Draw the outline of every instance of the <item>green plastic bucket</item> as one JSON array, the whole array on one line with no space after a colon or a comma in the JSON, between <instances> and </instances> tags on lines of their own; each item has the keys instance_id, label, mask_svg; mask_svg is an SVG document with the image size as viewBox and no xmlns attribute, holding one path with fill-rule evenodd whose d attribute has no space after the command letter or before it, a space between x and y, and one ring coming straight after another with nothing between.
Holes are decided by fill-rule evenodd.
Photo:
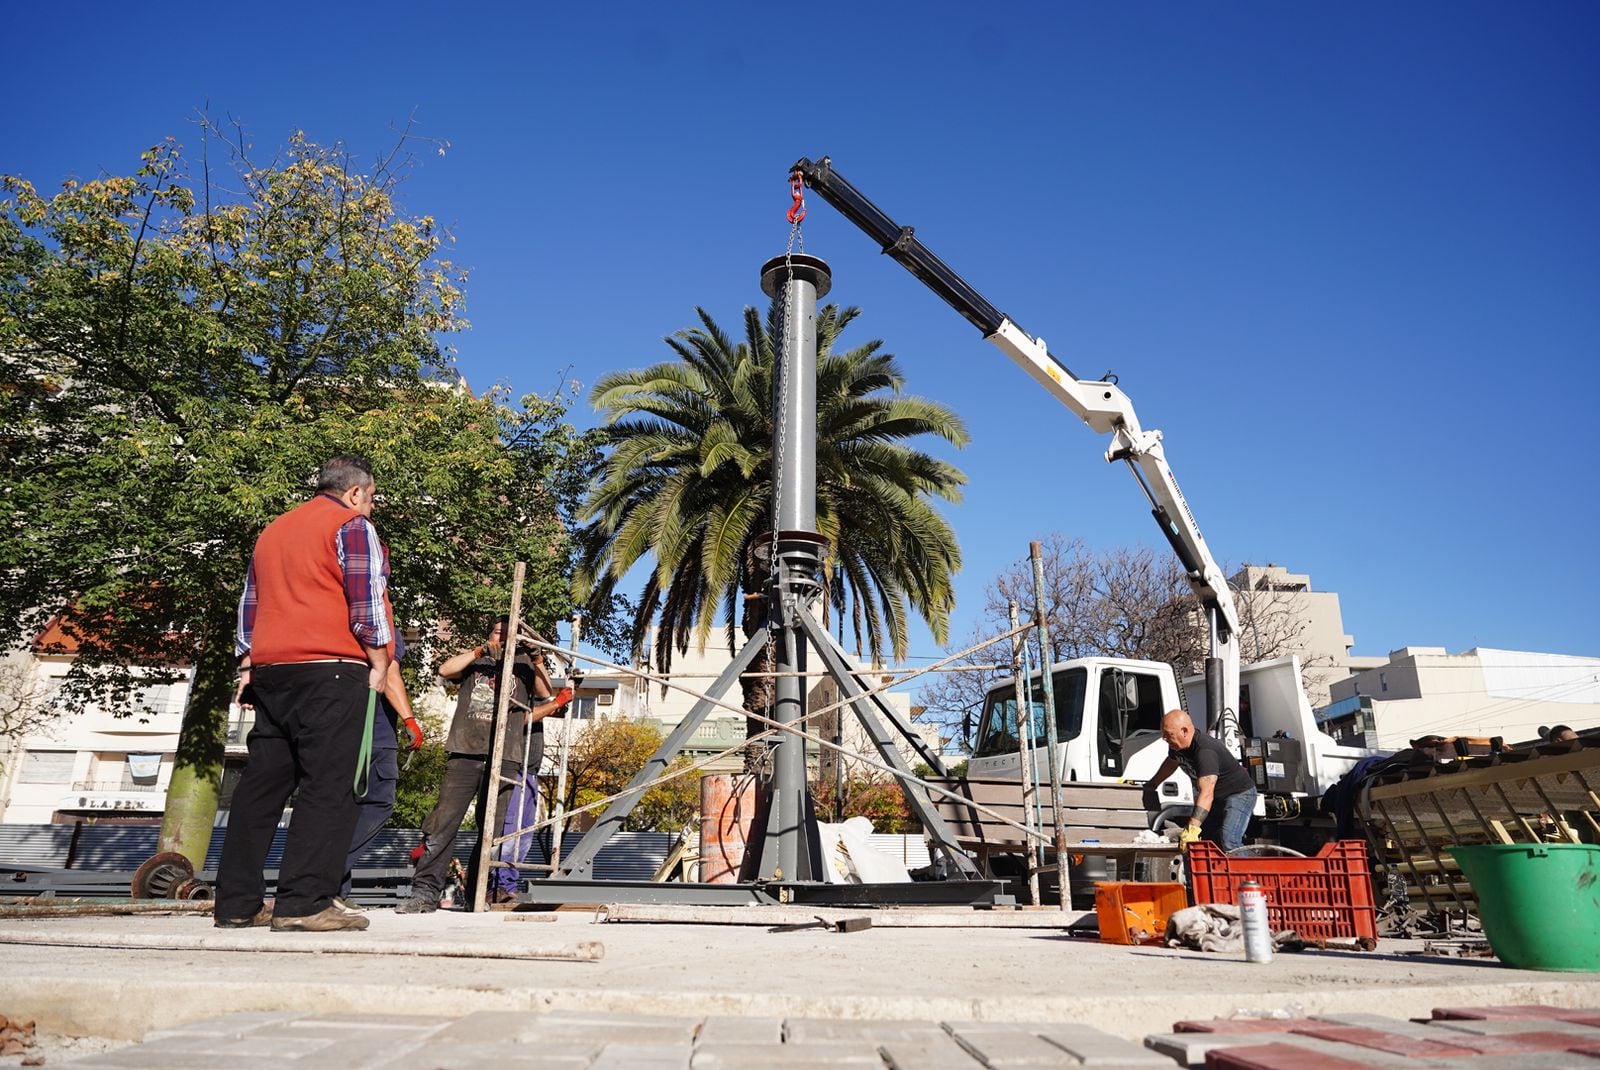
<instances>
[{"instance_id":1,"label":"green plastic bucket","mask_svg":"<svg viewBox=\"0 0 1600 1070\"><path fill-rule=\"evenodd\" d=\"M1472 886L1478 900L1484 932L1494 952L1504 963L1518 968L1569 971L1600 971L1600 846L1564 844L1510 844L1448 847Z\"/></svg>"}]
</instances>

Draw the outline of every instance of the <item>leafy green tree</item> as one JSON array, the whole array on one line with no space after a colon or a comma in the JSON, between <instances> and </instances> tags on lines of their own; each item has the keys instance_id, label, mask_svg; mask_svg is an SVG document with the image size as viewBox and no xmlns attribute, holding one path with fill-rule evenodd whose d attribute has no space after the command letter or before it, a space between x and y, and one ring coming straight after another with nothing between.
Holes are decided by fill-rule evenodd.
<instances>
[{"instance_id":1,"label":"leafy green tree","mask_svg":"<svg viewBox=\"0 0 1600 1070\"><path fill-rule=\"evenodd\" d=\"M203 858L215 809L227 705L232 695L234 613L249 553L262 526L307 497L311 472L331 453L362 452L374 461L379 493L374 519L392 552L394 604L400 622L425 625L443 619L473 632L506 606L514 561L530 562L525 604L535 625L551 625L570 605L562 506L580 493L583 442L564 420L566 398L527 397L517 406L503 390L476 397L457 381L440 338L463 327L461 281L431 217L404 214L394 200L404 149L365 174L341 147L319 147L296 134L276 158L260 162L205 127L198 178L179 146L170 141L149 150L136 174L67 182L48 197L17 176L0 179L0 437L8 456L0 484L0 645L15 646L65 604L82 647L63 698L117 705L147 665L194 672L160 846ZM215 152L225 152L229 194L210 180Z\"/></svg>"},{"instance_id":2,"label":"leafy green tree","mask_svg":"<svg viewBox=\"0 0 1600 1070\"><path fill-rule=\"evenodd\" d=\"M720 614L730 651L736 646L735 626L751 636L765 619L766 563L757 551L758 540L771 529L774 362L782 331L776 304L765 317L746 307L743 340L736 342L702 309L699 325L665 339L677 359L602 377L590 397L606 418L609 453L583 507L576 595L603 603L639 561L655 558L633 610L632 647L642 651L652 623L661 619L654 655L664 671L691 642L703 649ZM828 304L817 312L817 528L827 540L823 577L830 610L849 622L858 650L864 642L873 659L906 653L908 609L919 613L942 643L953 601L952 578L961 561L954 533L934 506L934 499L957 500L965 477L957 468L906 443L926 434L963 446L967 435L958 415L940 404L902 393L905 377L879 340L840 351L835 342L860 310ZM771 702L768 681L745 681L744 708L758 712Z\"/></svg>"},{"instance_id":3,"label":"leafy green tree","mask_svg":"<svg viewBox=\"0 0 1600 1070\"><path fill-rule=\"evenodd\" d=\"M566 807L569 811L622 791L663 742L662 733L648 723L622 719L603 719L588 723L575 738L569 755ZM630 813L622 828L630 830L656 830L677 833L699 813L699 776L689 772L650 788ZM690 765L686 757L680 757L668 769L668 773ZM553 782L545 786L553 792Z\"/></svg>"}]
</instances>

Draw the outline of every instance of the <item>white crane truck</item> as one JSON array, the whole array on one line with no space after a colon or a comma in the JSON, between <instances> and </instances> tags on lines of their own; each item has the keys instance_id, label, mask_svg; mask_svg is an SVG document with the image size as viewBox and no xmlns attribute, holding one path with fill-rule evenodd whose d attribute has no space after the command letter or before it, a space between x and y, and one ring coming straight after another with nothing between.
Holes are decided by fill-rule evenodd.
<instances>
[{"instance_id":1,"label":"white crane truck","mask_svg":"<svg viewBox=\"0 0 1600 1070\"><path fill-rule=\"evenodd\" d=\"M1339 744L1318 729L1301 684L1298 658L1288 657L1241 668L1238 639L1239 615L1229 587L1166 460L1160 430L1144 429L1114 378L1082 380L1035 338L996 308L917 239L911 227L901 227L834 170L830 158L798 160L790 172L876 241L884 253L904 266L1096 432L1112 436L1105 460L1125 462L1145 495L1158 526L1178 558L1208 622L1209 650L1204 675L1184 682L1182 693L1195 720L1245 758L1259 787L1258 818L1277 823L1279 834L1266 837L1302 846L1318 842L1315 800L1370 751ZM1172 666L1157 662L1095 657L1059 662L1051 666L1057 738L1053 768L1041 761L1048 729L1037 672L1032 676L1032 748L1035 781L1106 783L1148 780L1167 755L1159 734L1162 713L1180 706L1180 689ZM970 777L1022 779L1015 684L1007 680L989 689L969 769ZM1177 774L1161 785L1150 815L1153 825L1189 812L1193 790L1186 777Z\"/></svg>"}]
</instances>

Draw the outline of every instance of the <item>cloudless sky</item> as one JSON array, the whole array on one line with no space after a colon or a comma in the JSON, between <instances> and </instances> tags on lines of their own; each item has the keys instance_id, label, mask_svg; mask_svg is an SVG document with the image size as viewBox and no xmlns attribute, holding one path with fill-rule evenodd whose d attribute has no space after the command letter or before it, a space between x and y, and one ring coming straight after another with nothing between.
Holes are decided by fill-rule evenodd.
<instances>
[{"instance_id":1,"label":"cloudless sky","mask_svg":"<svg viewBox=\"0 0 1600 1070\"><path fill-rule=\"evenodd\" d=\"M1084 378L1115 370L1146 427L1156 427L1214 553L1226 567L1274 561L1337 593L1360 655L1413 644L1599 655L1600 531L1600 6L1588 2L1470 3L528 4L488 14L478 5L167 5L141 13L30 4L8 13L0 167L49 190L65 177L131 172L141 150L169 135L196 146L196 111L243 120L264 155L297 129L375 160L410 116L418 133L450 142L402 188L406 209L446 223L471 274L458 362L473 386L538 391L667 358L662 336L693 323L697 304L735 330L744 304L763 304L758 267L786 246L787 168L798 156L822 156ZM833 300L865 309L843 340L882 338L901 359L913 391L955 406L970 426L971 446L946 453L971 479L963 503L946 510L965 552L952 640L971 632L987 582L1052 530L1101 546L1163 545L1131 476L1100 459L1106 445L819 198L812 197L804 248L833 265ZM912 655L941 653L918 627Z\"/></svg>"}]
</instances>

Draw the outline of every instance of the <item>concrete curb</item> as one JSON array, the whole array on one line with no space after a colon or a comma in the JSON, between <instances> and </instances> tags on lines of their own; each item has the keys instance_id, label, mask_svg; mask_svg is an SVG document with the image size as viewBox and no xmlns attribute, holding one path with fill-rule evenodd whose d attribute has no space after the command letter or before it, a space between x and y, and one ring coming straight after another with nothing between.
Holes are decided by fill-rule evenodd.
<instances>
[{"instance_id":1,"label":"concrete curb","mask_svg":"<svg viewBox=\"0 0 1600 1070\"><path fill-rule=\"evenodd\" d=\"M528 988L488 984L472 987L369 984L98 980L47 977L0 978L0 1006L10 1015L37 1020L40 1029L65 1035L139 1041L150 1031L170 1028L236 1011L394 1014L425 1008L428 1014L458 1016L485 1010L569 1010L667 1016L793 1017L882 1020L892 1019L1083 1023L1131 1040L1170 1031L1173 1021L1228 1016L1241 1010L1267 1012L1296 1004L1305 1015L1363 1012L1399 1017L1429 1017L1433 1007L1533 1004L1578 1008L1595 1004L1594 981L1543 980L1492 984L1414 986L1399 990L1293 990L1254 994L1199 993L1177 996L988 994L969 998L912 996L822 997L793 994Z\"/></svg>"}]
</instances>

